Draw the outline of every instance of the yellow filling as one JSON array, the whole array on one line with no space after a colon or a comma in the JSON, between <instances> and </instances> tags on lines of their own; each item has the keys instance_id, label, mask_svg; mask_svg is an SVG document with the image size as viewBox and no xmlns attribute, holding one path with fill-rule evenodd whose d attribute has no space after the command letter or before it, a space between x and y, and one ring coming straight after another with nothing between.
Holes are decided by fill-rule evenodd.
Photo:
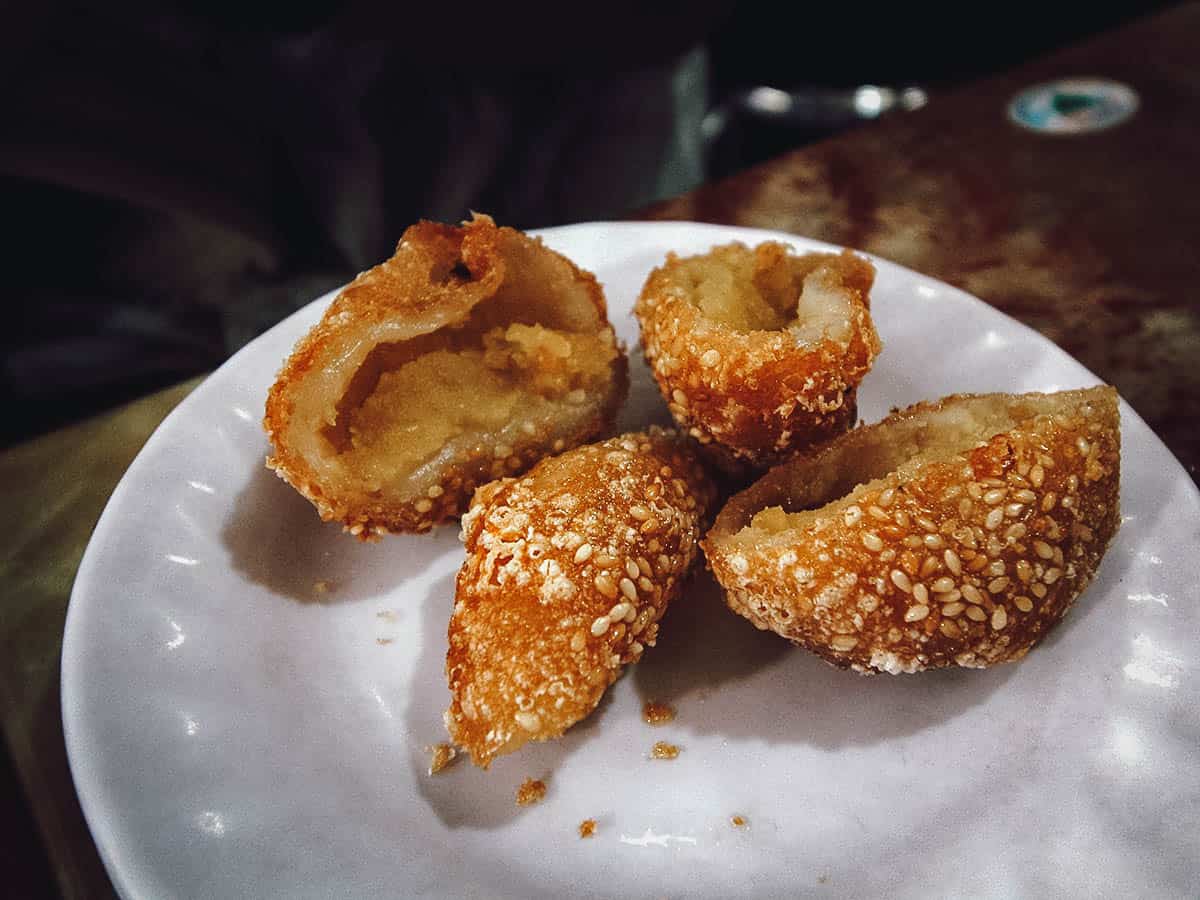
<instances>
[{"instance_id":1,"label":"yellow filling","mask_svg":"<svg viewBox=\"0 0 1200 900\"><path fill-rule=\"evenodd\" d=\"M718 248L709 255L690 259L683 263L691 283L692 301L706 317L743 332L759 330L790 330L799 342L811 342L825 337L844 342L850 331L851 305L823 265L799 279L786 255L768 262L757 260L754 253L739 248Z\"/></svg>"},{"instance_id":2,"label":"yellow filling","mask_svg":"<svg viewBox=\"0 0 1200 900\"><path fill-rule=\"evenodd\" d=\"M381 374L373 390L358 407L348 411L349 446L343 451L343 462L376 489L434 457L446 444L467 433L477 434L483 443L517 419L528 418L540 403L562 399L575 390L591 393L604 387L617 351L610 335L565 333L537 325L512 324L491 329L482 335L481 345L458 350L444 349L428 352Z\"/></svg>"}]
</instances>

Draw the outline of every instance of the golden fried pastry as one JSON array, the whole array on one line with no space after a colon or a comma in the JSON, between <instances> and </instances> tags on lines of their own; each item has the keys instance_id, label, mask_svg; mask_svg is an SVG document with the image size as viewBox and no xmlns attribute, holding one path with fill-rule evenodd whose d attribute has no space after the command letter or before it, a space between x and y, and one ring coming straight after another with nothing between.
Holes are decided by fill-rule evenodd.
<instances>
[{"instance_id":1,"label":"golden fried pastry","mask_svg":"<svg viewBox=\"0 0 1200 900\"><path fill-rule=\"evenodd\" d=\"M701 523L715 492L694 455L676 433L654 429L645 433L631 433L544 460L523 477L492 482L479 489L462 523L467 559L458 576L446 666L452 701L444 720L451 736L483 768L497 755L514 751L527 741L554 738L589 714L626 663L636 662L656 641L659 619L679 590L696 556Z\"/></svg>"},{"instance_id":2,"label":"golden fried pastry","mask_svg":"<svg viewBox=\"0 0 1200 900\"><path fill-rule=\"evenodd\" d=\"M349 532L365 537L389 531L422 531L465 510L476 485L523 471L543 456L583 442L609 425L627 387L626 361L607 320L604 296L594 276L519 231L497 227L488 216L477 215L459 228L424 221L407 229L392 258L357 277L335 300L317 326L299 342L268 395L264 425L276 451L267 464L315 505L323 519L341 521Z\"/></svg>"},{"instance_id":3,"label":"golden fried pastry","mask_svg":"<svg viewBox=\"0 0 1200 900\"><path fill-rule=\"evenodd\" d=\"M1023 657L1065 613L1092 578L1119 523L1119 419L1116 393L1110 386L1048 394L953 396L896 412L878 424L860 428L777 467L726 505L702 546L731 607L760 628L772 630L837 665L865 672L909 672L950 665L978 668Z\"/></svg>"},{"instance_id":4,"label":"golden fried pastry","mask_svg":"<svg viewBox=\"0 0 1200 900\"><path fill-rule=\"evenodd\" d=\"M674 418L726 470L763 469L814 443L844 432L856 422L856 389L881 347L869 313L869 292L874 280L874 266L852 252L794 255L785 244L768 242L751 249L739 243L716 247L706 254L682 259L670 254L665 265L650 274L635 307L646 357Z\"/></svg>"}]
</instances>

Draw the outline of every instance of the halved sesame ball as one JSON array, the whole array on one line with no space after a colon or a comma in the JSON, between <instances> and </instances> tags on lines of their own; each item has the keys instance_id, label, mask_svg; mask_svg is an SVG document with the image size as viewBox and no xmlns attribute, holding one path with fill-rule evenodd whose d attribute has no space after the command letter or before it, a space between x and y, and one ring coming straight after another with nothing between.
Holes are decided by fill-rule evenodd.
<instances>
[{"instance_id":1,"label":"halved sesame ball","mask_svg":"<svg viewBox=\"0 0 1200 900\"><path fill-rule=\"evenodd\" d=\"M423 531L464 511L477 484L523 471L543 456L586 441L610 424L627 386L626 361L608 322L603 294L594 276L519 231L497 227L489 217L478 215L460 228L423 221L407 230L391 259L361 275L337 297L317 326L298 344L269 393L264 424L276 451L267 464L315 504L323 519L341 521L349 532L364 537L389 531Z\"/></svg>"},{"instance_id":2,"label":"halved sesame ball","mask_svg":"<svg viewBox=\"0 0 1200 900\"><path fill-rule=\"evenodd\" d=\"M950 665L977 668L1022 657L1067 611L1092 578L1119 524L1120 435L1116 392L1110 386L1048 394L958 395L900 410L876 425L863 427L781 465L727 503L703 544L709 566L725 590L728 606L762 629L770 629L837 665L865 672L909 672Z\"/></svg>"},{"instance_id":3,"label":"halved sesame ball","mask_svg":"<svg viewBox=\"0 0 1200 900\"><path fill-rule=\"evenodd\" d=\"M875 275L871 263L851 252L795 254L784 243L766 242L752 249L738 243L715 247L706 254L685 258L669 255L665 265L650 274L635 307L647 360L675 420L702 445L709 456L729 472L760 471L815 443L844 432L856 422L855 391L881 347L869 314L869 294Z\"/></svg>"},{"instance_id":4,"label":"halved sesame ball","mask_svg":"<svg viewBox=\"0 0 1200 900\"><path fill-rule=\"evenodd\" d=\"M578 448L539 463L526 476L489 483L478 491L462 525L467 558L458 576L446 666L452 701L444 719L452 739L471 753L474 763L486 767L495 756L515 750L528 741L554 738L591 713L625 664L638 661L646 648L656 645L659 618L678 593L696 558L703 518L716 493L687 442L673 432L653 429Z\"/></svg>"}]
</instances>

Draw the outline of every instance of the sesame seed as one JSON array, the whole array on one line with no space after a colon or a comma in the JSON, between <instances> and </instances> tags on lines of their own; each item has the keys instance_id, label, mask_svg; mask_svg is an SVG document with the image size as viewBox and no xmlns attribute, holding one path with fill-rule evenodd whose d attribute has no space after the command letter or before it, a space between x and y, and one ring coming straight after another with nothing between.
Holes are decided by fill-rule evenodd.
<instances>
[{"instance_id":1,"label":"sesame seed","mask_svg":"<svg viewBox=\"0 0 1200 900\"><path fill-rule=\"evenodd\" d=\"M939 624L939 631L945 636L949 638L956 638L962 635L958 626L951 619L943 619Z\"/></svg>"},{"instance_id":2,"label":"sesame seed","mask_svg":"<svg viewBox=\"0 0 1200 900\"><path fill-rule=\"evenodd\" d=\"M1031 590L1038 599L1043 599L1047 593L1047 588L1042 584L1038 582L1034 582L1030 587Z\"/></svg>"},{"instance_id":3,"label":"sesame seed","mask_svg":"<svg viewBox=\"0 0 1200 900\"><path fill-rule=\"evenodd\" d=\"M574 562L577 564L581 564L587 561L592 556L593 550L592 546L588 543L584 543L577 549L574 555Z\"/></svg>"},{"instance_id":4,"label":"sesame seed","mask_svg":"<svg viewBox=\"0 0 1200 900\"><path fill-rule=\"evenodd\" d=\"M1076 442L1077 448L1082 456L1087 456L1089 453L1091 448L1088 442L1083 437L1079 437Z\"/></svg>"},{"instance_id":5,"label":"sesame seed","mask_svg":"<svg viewBox=\"0 0 1200 900\"><path fill-rule=\"evenodd\" d=\"M983 605L984 599L982 595L974 585L968 583L964 583L961 589L962 595L969 602L979 605Z\"/></svg>"},{"instance_id":6,"label":"sesame seed","mask_svg":"<svg viewBox=\"0 0 1200 900\"><path fill-rule=\"evenodd\" d=\"M426 493L428 497L436 499L445 493L443 487L436 484L429 487Z\"/></svg>"},{"instance_id":7,"label":"sesame seed","mask_svg":"<svg viewBox=\"0 0 1200 900\"><path fill-rule=\"evenodd\" d=\"M912 582L906 573L898 569L893 569L890 574L890 578L893 584L904 592L912 592Z\"/></svg>"},{"instance_id":8,"label":"sesame seed","mask_svg":"<svg viewBox=\"0 0 1200 900\"><path fill-rule=\"evenodd\" d=\"M621 601L614 605L610 610L607 617L613 622L621 621L630 610L634 608L632 604L626 601Z\"/></svg>"},{"instance_id":9,"label":"sesame seed","mask_svg":"<svg viewBox=\"0 0 1200 900\"><path fill-rule=\"evenodd\" d=\"M910 518L907 512L903 510L898 510L893 516L896 523L902 528L908 529L910 523Z\"/></svg>"},{"instance_id":10,"label":"sesame seed","mask_svg":"<svg viewBox=\"0 0 1200 900\"><path fill-rule=\"evenodd\" d=\"M595 619L591 627L591 633L598 637L604 635L610 627L611 622L608 616L602 616Z\"/></svg>"},{"instance_id":11,"label":"sesame seed","mask_svg":"<svg viewBox=\"0 0 1200 900\"><path fill-rule=\"evenodd\" d=\"M653 590L653 584L647 577L641 576L636 581L638 588L645 593L650 594Z\"/></svg>"},{"instance_id":12,"label":"sesame seed","mask_svg":"<svg viewBox=\"0 0 1200 900\"><path fill-rule=\"evenodd\" d=\"M990 490L983 494L982 500L988 505L993 506L1001 502L1007 493L1005 489L999 488Z\"/></svg>"},{"instance_id":13,"label":"sesame seed","mask_svg":"<svg viewBox=\"0 0 1200 900\"><path fill-rule=\"evenodd\" d=\"M965 613L972 621L982 622L988 618L986 612L979 606L970 605L966 607Z\"/></svg>"},{"instance_id":14,"label":"sesame seed","mask_svg":"<svg viewBox=\"0 0 1200 900\"><path fill-rule=\"evenodd\" d=\"M1046 542L1039 540L1035 540L1033 544L1035 551L1040 558L1045 559L1051 559L1053 556L1053 549Z\"/></svg>"},{"instance_id":15,"label":"sesame seed","mask_svg":"<svg viewBox=\"0 0 1200 900\"><path fill-rule=\"evenodd\" d=\"M1047 512L1051 511L1055 506L1057 502L1057 496L1055 492L1051 491L1044 496L1041 503L1041 507L1042 511Z\"/></svg>"},{"instance_id":16,"label":"sesame seed","mask_svg":"<svg viewBox=\"0 0 1200 900\"><path fill-rule=\"evenodd\" d=\"M650 515L650 510L641 505L634 505L629 508L630 515L639 521L645 521Z\"/></svg>"},{"instance_id":17,"label":"sesame seed","mask_svg":"<svg viewBox=\"0 0 1200 900\"><path fill-rule=\"evenodd\" d=\"M956 576L960 576L962 571L961 560L955 551L951 549L947 549L943 555L944 560L948 569Z\"/></svg>"},{"instance_id":18,"label":"sesame seed","mask_svg":"<svg viewBox=\"0 0 1200 900\"><path fill-rule=\"evenodd\" d=\"M988 583L987 588L989 592L995 594L1003 592L1009 586L1009 578L1006 576L1002 576L994 579Z\"/></svg>"},{"instance_id":19,"label":"sesame seed","mask_svg":"<svg viewBox=\"0 0 1200 900\"><path fill-rule=\"evenodd\" d=\"M1032 490L1024 489L1017 492L1013 495L1013 499L1018 502L1027 504L1032 502L1036 499L1036 495Z\"/></svg>"},{"instance_id":20,"label":"sesame seed","mask_svg":"<svg viewBox=\"0 0 1200 900\"><path fill-rule=\"evenodd\" d=\"M571 650L577 652L582 650L586 643L586 639L582 631L576 631L572 637L570 643Z\"/></svg>"},{"instance_id":21,"label":"sesame seed","mask_svg":"<svg viewBox=\"0 0 1200 900\"><path fill-rule=\"evenodd\" d=\"M644 650L644 645L639 641L633 641L630 646L630 653L635 657L640 656Z\"/></svg>"},{"instance_id":22,"label":"sesame seed","mask_svg":"<svg viewBox=\"0 0 1200 900\"><path fill-rule=\"evenodd\" d=\"M904 546L910 549L916 549L922 546L923 544L922 538L916 535L909 535L904 538L902 542Z\"/></svg>"},{"instance_id":23,"label":"sesame seed","mask_svg":"<svg viewBox=\"0 0 1200 900\"><path fill-rule=\"evenodd\" d=\"M952 603L962 598L962 592L957 589L936 596L935 599L942 604Z\"/></svg>"},{"instance_id":24,"label":"sesame seed","mask_svg":"<svg viewBox=\"0 0 1200 900\"><path fill-rule=\"evenodd\" d=\"M944 539L939 534L926 534L924 538L924 543L926 547L932 550L942 549L945 545Z\"/></svg>"},{"instance_id":25,"label":"sesame seed","mask_svg":"<svg viewBox=\"0 0 1200 900\"><path fill-rule=\"evenodd\" d=\"M991 621L992 628L997 631L1001 630L1007 625L1007 614L1004 606L997 606L992 614Z\"/></svg>"},{"instance_id":26,"label":"sesame seed","mask_svg":"<svg viewBox=\"0 0 1200 900\"><path fill-rule=\"evenodd\" d=\"M686 394L682 391L678 389L673 389L672 396L673 400L679 405L686 408L688 405L688 399Z\"/></svg>"},{"instance_id":27,"label":"sesame seed","mask_svg":"<svg viewBox=\"0 0 1200 900\"><path fill-rule=\"evenodd\" d=\"M660 554L655 562L657 562L660 574L665 573L670 569L671 565L670 559L664 554Z\"/></svg>"},{"instance_id":28,"label":"sesame seed","mask_svg":"<svg viewBox=\"0 0 1200 900\"><path fill-rule=\"evenodd\" d=\"M537 714L528 712L516 712L515 717L518 724L525 730L531 732L537 731L541 724L540 718Z\"/></svg>"},{"instance_id":29,"label":"sesame seed","mask_svg":"<svg viewBox=\"0 0 1200 900\"><path fill-rule=\"evenodd\" d=\"M869 515L878 520L885 521L890 521L890 518L884 510L875 505L869 506L867 511Z\"/></svg>"},{"instance_id":30,"label":"sesame seed","mask_svg":"<svg viewBox=\"0 0 1200 900\"><path fill-rule=\"evenodd\" d=\"M1042 580L1048 585L1052 584L1058 580L1062 575L1062 570L1056 567L1054 567L1047 570L1043 576Z\"/></svg>"},{"instance_id":31,"label":"sesame seed","mask_svg":"<svg viewBox=\"0 0 1200 900\"><path fill-rule=\"evenodd\" d=\"M942 614L949 617L954 617L963 612L963 610L967 608L965 603L960 602L955 602L944 605L942 608Z\"/></svg>"},{"instance_id":32,"label":"sesame seed","mask_svg":"<svg viewBox=\"0 0 1200 900\"><path fill-rule=\"evenodd\" d=\"M883 547L883 543L879 536L872 532L864 532L861 536L861 541L867 549L878 553Z\"/></svg>"},{"instance_id":33,"label":"sesame seed","mask_svg":"<svg viewBox=\"0 0 1200 900\"><path fill-rule=\"evenodd\" d=\"M997 528L1002 522L1004 514L1004 510L1000 507L995 507L987 515L984 522L985 526L989 531Z\"/></svg>"},{"instance_id":34,"label":"sesame seed","mask_svg":"<svg viewBox=\"0 0 1200 900\"><path fill-rule=\"evenodd\" d=\"M929 614L930 610L928 606L924 604L920 604L908 608L905 613L904 620L909 623L920 621L926 618Z\"/></svg>"},{"instance_id":35,"label":"sesame seed","mask_svg":"<svg viewBox=\"0 0 1200 900\"><path fill-rule=\"evenodd\" d=\"M852 527L860 521L862 517L862 509L856 505L851 505L843 512L843 519L847 527Z\"/></svg>"},{"instance_id":36,"label":"sesame seed","mask_svg":"<svg viewBox=\"0 0 1200 900\"><path fill-rule=\"evenodd\" d=\"M640 572L639 568L636 562L629 558L625 563L624 569L629 578L635 579L639 576Z\"/></svg>"},{"instance_id":37,"label":"sesame seed","mask_svg":"<svg viewBox=\"0 0 1200 900\"><path fill-rule=\"evenodd\" d=\"M594 578L594 587L604 596L610 599L616 598L618 591L617 585L607 573L601 573Z\"/></svg>"},{"instance_id":38,"label":"sesame seed","mask_svg":"<svg viewBox=\"0 0 1200 900\"><path fill-rule=\"evenodd\" d=\"M836 651L844 652L851 650L857 645L858 641L857 637L846 635L837 635L832 640L830 646Z\"/></svg>"},{"instance_id":39,"label":"sesame seed","mask_svg":"<svg viewBox=\"0 0 1200 900\"><path fill-rule=\"evenodd\" d=\"M656 532L659 528L660 524L656 518L650 515L645 521L639 530L644 534L648 534Z\"/></svg>"},{"instance_id":40,"label":"sesame seed","mask_svg":"<svg viewBox=\"0 0 1200 900\"><path fill-rule=\"evenodd\" d=\"M701 364L706 367L715 367L720 361L721 357L719 352L714 349L708 349L700 358Z\"/></svg>"},{"instance_id":41,"label":"sesame seed","mask_svg":"<svg viewBox=\"0 0 1200 900\"><path fill-rule=\"evenodd\" d=\"M884 490L879 496L878 500L878 504L882 507L886 508L890 506L893 500L896 488L890 487Z\"/></svg>"},{"instance_id":42,"label":"sesame seed","mask_svg":"<svg viewBox=\"0 0 1200 900\"><path fill-rule=\"evenodd\" d=\"M929 594L927 589L923 583L918 583L913 586L912 592L914 598L918 603L925 604L928 600Z\"/></svg>"},{"instance_id":43,"label":"sesame seed","mask_svg":"<svg viewBox=\"0 0 1200 900\"><path fill-rule=\"evenodd\" d=\"M987 571L990 576L994 577L1006 574L1006 568L1005 563L1001 560L996 560L987 566Z\"/></svg>"},{"instance_id":44,"label":"sesame seed","mask_svg":"<svg viewBox=\"0 0 1200 900\"><path fill-rule=\"evenodd\" d=\"M968 520L974 508L973 503L968 498L964 498L959 501L958 509L959 519Z\"/></svg>"},{"instance_id":45,"label":"sesame seed","mask_svg":"<svg viewBox=\"0 0 1200 900\"><path fill-rule=\"evenodd\" d=\"M652 575L653 571L649 562L645 557L639 557L636 561L637 566L642 575L648 577Z\"/></svg>"},{"instance_id":46,"label":"sesame seed","mask_svg":"<svg viewBox=\"0 0 1200 900\"><path fill-rule=\"evenodd\" d=\"M1036 464L1030 469L1029 476L1030 483L1036 488L1041 487L1044 481L1045 473L1043 466L1039 464Z\"/></svg>"},{"instance_id":47,"label":"sesame seed","mask_svg":"<svg viewBox=\"0 0 1200 900\"><path fill-rule=\"evenodd\" d=\"M1018 518L1024 510L1025 505L1021 503L1010 503L1004 507L1006 517L1011 518Z\"/></svg>"},{"instance_id":48,"label":"sesame seed","mask_svg":"<svg viewBox=\"0 0 1200 900\"><path fill-rule=\"evenodd\" d=\"M1026 535L1027 531L1027 527L1022 523L1015 523L1005 530L1004 536L1007 541L1015 541L1020 539Z\"/></svg>"},{"instance_id":49,"label":"sesame seed","mask_svg":"<svg viewBox=\"0 0 1200 900\"><path fill-rule=\"evenodd\" d=\"M945 593L955 589L956 584L954 580L947 576L942 576L935 580L930 586L933 592L938 593Z\"/></svg>"},{"instance_id":50,"label":"sesame seed","mask_svg":"<svg viewBox=\"0 0 1200 900\"><path fill-rule=\"evenodd\" d=\"M1033 575L1033 568L1027 560L1021 559L1016 562L1015 569L1018 579L1024 583L1028 583Z\"/></svg>"},{"instance_id":51,"label":"sesame seed","mask_svg":"<svg viewBox=\"0 0 1200 900\"><path fill-rule=\"evenodd\" d=\"M595 554L594 561L595 565L601 568L608 568L614 565L617 561L615 557L605 552L600 552Z\"/></svg>"},{"instance_id":52,"label":"sesame seed","mask_svg":"<svg viewBox=\"0 0 1200 900\"><path fill-rule=\"evenodd\" d=\"M927 578L937 570L938 566L937 560L932 556L926 556L922 561L918 573L920 578Z\"/></svg>"},{"instance_id":53,"label":"sesame seed","mask_svg":"<svg viewBox=\"0 0 1200 900\"><path fill-rule=\"evenodd\" d=\"M631 600L637 601L637 589L634 583L628 578L622 578L619 583L621 593Z\"/></svg>"},{"instance_id":54,"label":"sesame seed","mask_svg":"<svg viewBox=\"0 0 1200 900\"><path fill-rule=\"evenodd\" d=\"M975 482L971 482L967 486L968 495L975 500L981 500L983 495L982 486Z\"/></svg>"},{"instance_id":55,"label":"sesame seed","mask_svg":"<svg viewBox=\"0 0 1200 900\"><path fill-rule=\"evenodd\" d=\"M1027 597L1023 596L1019 596L1014 599L1014 605L1022 612L1030 612L1033 606L1032 601Z\"/></svg>"},{"instance_id":56,"label":"sesame seed","mask_svg":"<svg viewBox=\"0 0 1200 900\"><path fill-rule=\"evenodd\" d=\"M422 498L414 504L415 509L420 513L428 512L432 507L432 503L429 499Z\"/></svg>"}]
</instances>

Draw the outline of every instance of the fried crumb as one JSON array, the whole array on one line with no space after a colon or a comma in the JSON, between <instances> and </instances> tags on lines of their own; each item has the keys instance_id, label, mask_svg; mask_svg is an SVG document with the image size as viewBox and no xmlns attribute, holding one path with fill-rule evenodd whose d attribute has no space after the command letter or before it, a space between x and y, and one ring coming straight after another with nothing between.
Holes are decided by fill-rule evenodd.
<instances>
[{"instance_id":1,"label":"fried crumb","mask_svg":"<svg viewBox=\"0 0 1200 900\"><path fill-rule=\"evenodd\" d=\"M740 814L731 815L730 821L731 825L736 828L742 828L748 826L748 820Z\"/></svg>"},{"instance_id":2,"label":"fried crumb","mask_svg":"<svg viewBox=\"0 0 1200 900\"><path fill-rule=\"evenodd\" d=\"M653 746L651 752L651 758L656 759L671 760L677 758L680 752L680 748L676 745L663 741L658 741Z\"/></svg>"},{"instance_id":3,"label":"fried crumb","mask_svg":"<svg viewBox=\"0 0 1200 900\"><path fill-rule=\"evenodd\" d=\"M330 589L330 583L324 580L318 580L313 583L313 591L317 594L326 594Z\"/></svg>"},{"instance_id":4,"label":"fried crumb","mask_svg":"<svg viewBox=\"0 0 1200 900\"><path fill-rule=\"evenodd\" d=\"M588 818L581 822L578 827L579 837L583 839L594 837L596 830L596 820Z\"/></svg>"},{"instance_id":5,"label":"fried crumb","mask_svg":"<svg viewBox=\"0 0 1200 900\"><path fill-rule=\"evenodd\" d=\"M516 796L516 803L520 806L526 806L533 805L541 801L545 796L547 788L544 782L539 779L535 779L527 778L522 784L518 790Z\"/></svg>"},{"instance_id":6,"label":"fried crumb","mask_svg":"<svg viewBox=\"0 0 1200 900\"><path fill-rule=\"evenodd\" d=\"M392 638L376 637L376 643L382 646L388 645L392 643L394 639Z\"/></svg>"},{"instance_id":7,"label":"fried crumb","mask_svg":"<svg viewBox=\"0 0 1200 900\"><path fill-rule=\"evenodd\" d=\"M670 704L649 700L643 705L643 718L646 723L655 726L666 724L674 720L676 716L676 710Z\"/></svg>"},{"instance_id":8,"label":"fried crumb","mask_svg":"<svg viewBox=\"0 0 1200 900\"><path fill-rule=\"evenodd\" d=\"M435 745L431 748L425 748L432 754L428 774L435 775L452 765L457 760L457 750L453 745L444 742Z\"/></svg>"}]
</instances>

